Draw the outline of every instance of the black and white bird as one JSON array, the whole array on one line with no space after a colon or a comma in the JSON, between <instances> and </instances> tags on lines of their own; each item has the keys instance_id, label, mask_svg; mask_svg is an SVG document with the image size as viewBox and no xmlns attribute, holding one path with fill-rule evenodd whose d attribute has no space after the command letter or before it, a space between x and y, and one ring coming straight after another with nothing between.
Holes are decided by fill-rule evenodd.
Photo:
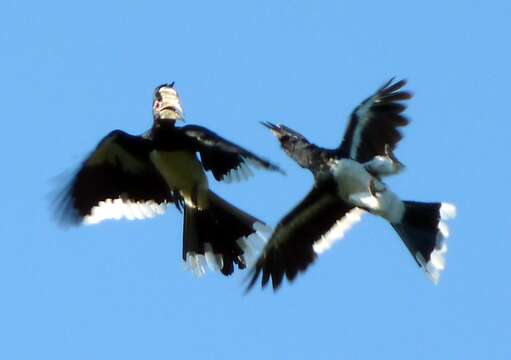
<instances>
[{"instance_id":1,"label":"black and white bird","mask_svg":"<svg viewBox=\"0 0 511 360\"><path fill-rule=\"evenodd\" d=\"M302 167L311 171L315 180L313 188L303 200L280 221L253 268L247 290L253 286L261 274L263 288L271 279L274 290L280 286L284 276L292 282L298 273L306 270L319 254L327 249L367 212L382 217L388 221L397 232L417 262L426 272L434 283L438 283L440 272L445 268L444 257L447 250L445 239L448 235L448 230L443 220L455 216L455 208L452 204L438 202L426 203L402 200L387 187L381 178L396 174L405 167L393 156L393 150L402 137L398 128L408 125L408 121L401 113L406 109L402 102L411 98L411 93L401 90L407 81L394 82L390 80L373 95L361 103L353 112L341 144L336 149L325 149L310 143L304 136L285 126L263 123L276 136L285 152Z\"/></svg>"},{"instance_id":2,"label":"black and white bird","mask_svg":"<svg viewBox=\"0 0 511 360\"><path fill-rule=\"evenodd\" d=\"M175 126L177 121L183 120L183 112L179 96L172 83L159 86L155 89L153 103L153 124L151 130L140 136L134 136L120 130L114 130L103 138L92 152L83 162L58 199L58 214L62 222L74 224L94 224L107 219L144 219L163 213L168 205L173 204L181 211L184 207L183 248L183 259L193 272L199 275L204 274L206 264L226 275L232 274L235 265L241 269L246 268L246 256L258 246L264 244L264 236L269 230L263 222L228 203L210 190L206 171L210 171L217 181L243 180L251 175L249 166L282 172L279 167L203 127L192 125L181 127Z\"/></svg>"}]
</instances>

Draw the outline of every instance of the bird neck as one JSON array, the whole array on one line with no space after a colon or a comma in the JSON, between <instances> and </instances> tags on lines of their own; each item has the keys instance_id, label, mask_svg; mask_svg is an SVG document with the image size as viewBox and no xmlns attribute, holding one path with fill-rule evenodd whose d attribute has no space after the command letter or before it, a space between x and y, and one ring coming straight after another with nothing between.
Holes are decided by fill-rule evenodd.
<instances>
[{"instance_id":1,"label":"bird neck","mask_svg":"<svg viewBox=\"0 0 511 360\"><path fill-rule=\"evenodd\" d=\"M151 130L151 134L154 135L157 133L161 134L164 133L168 132L172 132L176 130L175 121L169 120L163 120L155 119Z\"/></svg>"}]
</instances>

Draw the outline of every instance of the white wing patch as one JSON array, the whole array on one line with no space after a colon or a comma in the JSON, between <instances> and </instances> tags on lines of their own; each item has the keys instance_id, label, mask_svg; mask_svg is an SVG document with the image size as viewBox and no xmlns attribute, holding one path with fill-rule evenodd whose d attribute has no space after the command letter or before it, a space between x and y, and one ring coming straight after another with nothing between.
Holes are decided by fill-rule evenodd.
<instances>
[{"instance_id":1,"label":"white wing patch","mask_svg":"<svg viewBox=\"0 0 511 360\"><path fill-rule=\"evenodd\" d=\"M233 169L230 170L221 180L227 183L244 181L253 176L253 173L249 167L243 161L237 168Z\"/></svg>"},{"instance_id":2,"label":"white wing patch","mask_svg":"<svg viewBox=\"0 0 511 360\"><path fill-rule=\"evenodd\" d=\"M91 210L91 214L84 217L83 223L89 225L98 223L109 219L118 220L124 218L129 220L144 219L153 217L164 213L166 209L166 204L159 204L154 201L140 202L135 202L118 198L116 200L108 199L104 201L100 201L97 206L94 206Z\"/></svg>"},{"instance_id":3,"label":"white wing patch","mask_svg":"<svg viewBox=\"0 0 511 360\"><path fill-rule=\"evenodd\" d=\"M243 237L237 240L238 245L242 248L247 265L249 267L254 264L257 260L263 249L266 243L271 236L272 230L270 226L257 222L252 226L255 232L245 237Z\"/></svg>"},{"instance_id":4,"label":"white wing patch","mask_svg":"<svg viewBox=\"0 0 511 360\"><path fill-rule=\"evenodd\" d=\"M351 143L350 156L354 160L356 157L357 153L362 137L362 133L364 129L368 124L371 119L371 113L370 111L375 102L377 95L373 95L373 96L360 105L355 112L358 119Z\"/></svg>"},{"instance_id":5,"label":"white wing patch","mask_svg":"<svg viewBox=\"0 0 511 360\"><path fill-rule=\"evenodd\" d=\"M355 224L361 220L361 216L366 212L359 208L353 208L334 224L334 225L327 233L323 235L321 239L313 244L313 248L316 253L320 254L331 248L334 243L342 238L347 231Z\"/></svg>"}]
</instances>

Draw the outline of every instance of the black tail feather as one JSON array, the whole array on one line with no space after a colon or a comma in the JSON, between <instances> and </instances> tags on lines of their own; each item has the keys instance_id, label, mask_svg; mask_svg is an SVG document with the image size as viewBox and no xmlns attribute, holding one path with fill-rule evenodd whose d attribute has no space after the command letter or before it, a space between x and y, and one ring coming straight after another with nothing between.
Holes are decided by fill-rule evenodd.
<instances>
[{"instance_id":1,"label":"black tail feather","mask_svg":"<svg viewBox=\"0 0 511 360\"><path fill-rule=\"evenodd\" d=\"M445 262L444 257L447 250L445 239L448 235L447 226L441 221L455 216L455 207L446 203L425 203L408 201L404 201L405 211L401 222L392 225L399 235L417 262L427 273L433 282L437 283L439 279L440 273L445 267Z\"/></svg>"},{"instance_id":2,"label":"black tail feather","mask_svg":"<svg viewBox=\"0 0 511 360\"><path fill-rule=\"evenodd\" d=\"M264 243L264 239L257 232L258 226L264 226L263 222L237 208L210 191L208 208L200 210L186 206L184 213L183 249L183 259L198 276L204 273L206 264L211 268L220 270L226 276L233 273L235 264L239 269L244 269L247 265L246 255L250 250L252 241Z\"/></svg>"}]
</instances>

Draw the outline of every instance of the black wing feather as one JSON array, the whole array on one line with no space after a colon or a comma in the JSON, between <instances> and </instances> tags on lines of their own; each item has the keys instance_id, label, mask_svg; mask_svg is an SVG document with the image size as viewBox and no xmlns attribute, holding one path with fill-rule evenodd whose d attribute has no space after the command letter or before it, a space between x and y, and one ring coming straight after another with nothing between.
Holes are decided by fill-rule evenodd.
<instances>
[{"instance_id":1,"label":"black wing feather","mask_svg":"<svg viewBox=\"0 0 511 360\"><path fill-rule=\"evenodd\" d=\"M251 175L246 168L247 163L256 167L274 171L283 172L278 166L231 142L221 137L215 133L203 127L195 125L189 125L182 128L183 132L196 140L196 144L200 153L203 166L205 170L210 170L218 181L224 180L229 173L234 170L240 170L242 173L239 179Z\"/></svg>"},{"instance_id":2,"label":"black wing feather","mask_svg":"<svg viewBox=\"0 0 511 360\"><path fill-rule=\"evenodd\" d=\"M252 269L247 290L251 289L256 282L260 274L262 274L262 287L266 285L271 277L274 291L280 286L285 275L289 281L293 281L299 272L304 272L317 256L312 245L319 240L341 219L353 208L343 202L324 188L314 187L304 199L290 213L285 216L277 226L260 257Z\"/></svg>"},{"instance_id":3,"label":"black wing feather","mask_svg":"<svg viewBox=\"0 0 511 360\"><path fill-rule=\"evenodd\" d=\"M153 166L149 159L149 155L152 148L151 141L142 137L128 134L120 130L115 130L103 138L92 153L85 159L69 183L58 196L57 211L61 222L75 224L80 223L86 216L91 215L92 209L102 201L109 199L120 199L134 203L152 201L158 204L176 202L175 198L161 176ZM179 209L180 200L176 204Z\"/></svg>"},{"instance_id":4,"label":"black wing feather","mask_svg":"<svg viewBox=\"0 0 511 360\"><path fill-rule=\"evenodd\" d=\"M360 162L365 162L371 160L374 156L381 155L385 155L385 146L388 145L392 151L403 136L397 128L408 125L408 120L401 114L407 107L399 101L409 100L412 96L410 92L401 90L406 84L405 79L394 83L392 78L373 95L361 103L353 112L342 142L338 150L340 156L354 159Z\"/></svg>"}]
</instances>

